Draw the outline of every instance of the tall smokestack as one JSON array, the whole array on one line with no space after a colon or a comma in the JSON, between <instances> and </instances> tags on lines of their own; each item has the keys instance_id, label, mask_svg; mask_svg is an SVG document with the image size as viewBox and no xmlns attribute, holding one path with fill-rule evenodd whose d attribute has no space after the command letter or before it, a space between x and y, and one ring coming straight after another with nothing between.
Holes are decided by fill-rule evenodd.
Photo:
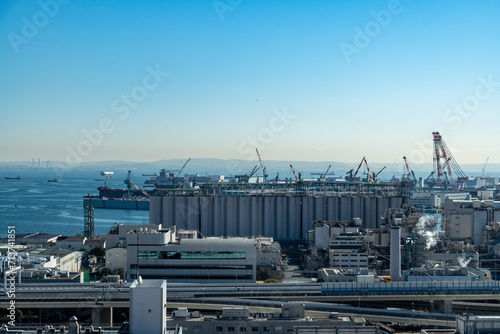
<instances>
[{"instance_id":1,"label":"tall smokestack","mask_svg":"<svg viewBox=\"0 0 500 334\"><path fill-rule=\"evenodd\" d=\"M390 245L390 274L392 281L401 281L401 255L400 236L401 234L399 226L391 226Z\"/></svg>"}]
</instances>

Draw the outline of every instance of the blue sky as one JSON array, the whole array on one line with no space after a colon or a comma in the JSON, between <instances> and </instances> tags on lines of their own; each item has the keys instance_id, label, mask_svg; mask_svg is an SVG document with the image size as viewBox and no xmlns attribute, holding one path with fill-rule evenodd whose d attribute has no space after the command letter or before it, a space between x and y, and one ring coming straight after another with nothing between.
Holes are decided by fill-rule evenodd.
<instances>
[{"instance_id":1,"label":"blue sky","mask_svg":"<svg viewBox=\"0 0 500 334\"><path fill-rule=\"evenodd\" d=\"M500 125L500 0L470 1L265 1L233 0L207 1L81 1L69 0L11 1L5 0L0 3L0 161L17 161L35 158L72 162L114 160L149 161L173 158L257 159L252 148L257 146L265 160L291 160L357 162L365 155L370 162L401 162L404 154L413 163L432 163L432 131L439 130L459 163L499 162Z\"/></svg>"}]
</instances>

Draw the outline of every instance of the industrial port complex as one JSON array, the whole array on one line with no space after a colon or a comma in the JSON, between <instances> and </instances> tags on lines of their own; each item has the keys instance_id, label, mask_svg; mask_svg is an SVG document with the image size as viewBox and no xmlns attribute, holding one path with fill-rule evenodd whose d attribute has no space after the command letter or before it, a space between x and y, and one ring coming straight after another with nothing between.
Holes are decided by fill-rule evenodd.
<instances>
[{"instance_id":1,"label":"industrial port complex","mask_svg":"<svg viewBox=\"0 0 500 334\"><path fill-rule=\"evenodd\" d=\"M314 179L306 179L290 165L294 179L270 178L257 149L258 165L244 175L180 175L190 160L177 172L162 170L143 185L153 190L144 190L132 182L130 172L125 181L126 189L99 188L99 196L84 196L84 235L70 236L38 233L10 236L1 240L1 268L4 278L4 288L0 300L4 323L13 325L8 319L24 317L24 332L49 333L84 330L93 333L230 333L250 332L337 333L388 333L416 331L428 332L489 333L500 332L500 284L497 265L500 257L500 209L498 177L467 177L437 131L433 132L434 169L427 178L417 178L407 159L403 158L405 174L391 180L379 180L380 171L372 172L365 158L340 178L328 177L330 167ZM149 210L149 223L133 225L116 224L103 236L94 232L94 210L113 209ZM60 319L52 317L55 309Z\"/></svg>"}]
</instances>

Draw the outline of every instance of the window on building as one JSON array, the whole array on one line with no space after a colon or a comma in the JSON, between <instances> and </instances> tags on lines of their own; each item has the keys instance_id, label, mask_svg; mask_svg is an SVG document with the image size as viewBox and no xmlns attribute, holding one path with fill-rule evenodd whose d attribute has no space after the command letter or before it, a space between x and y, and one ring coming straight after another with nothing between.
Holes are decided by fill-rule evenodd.
<instances>
[{"instance_id":1,"label":"window on building","mask_svg":"<svg viewBox=\"0 0 500 334\"><path fill-rule=\"evenodd\" d=\"M223 332L223 327L221 326L217 326L216 328L216 332Z\"/></svg>"},{"instance_id":2,"label":"window on building","mask_svg":"<svg viewBox=\"0 0 500 334\"><path fill-rule=\"evenodd\" d=\"M259 330L259 328L255 326L252 326L251 331L254 332L258 332Z\"/></svg>"},{"instance_id":3,"label":"window on building","mask_svg":"<svg viewBox=\"0 0 500 334\"><path fill-rule=\"evenodd\" d=\"M247 330L247 328L245 327L240 327L239 330L241 332L246 332Z\"/></svg>"},{"instance_id":4,"label":"window on building","mask_svg":"<svg viewBox=\"0 0 500 334\"><path fill-rule=\"evenodd\" d=\"M139 251L139 259L246 259L246 252L237 251L231 252L233 251Z\"/></svg>"},{"instance_id":5,"label":"window on building","mask_svg":"<svg viewBox=\"0 0 500 334\"><path fill-rule=\"evenodd\" d=\"M282 332L282 327L280 326L276 326L275 328L275 332Z\"/></svg>"},{"instance_id":6,"label":"window on building","mask_svg":"<svg viewBox=\"0 0 500 334\"><path fill-rule=\"evenodd\" d=\"M228 327L228 332L235 332L235 327Z\"/></svg>"},{"instance_id":7,"label":"window on building","mask_svg":"<svg viewBox=\"0 0 500 334\"><path fill-rule=\"evenodd\" d=\"M196 326L192 328L193 332L198 333L200 332L200 327Z\"/></svg>"}]
</instances>

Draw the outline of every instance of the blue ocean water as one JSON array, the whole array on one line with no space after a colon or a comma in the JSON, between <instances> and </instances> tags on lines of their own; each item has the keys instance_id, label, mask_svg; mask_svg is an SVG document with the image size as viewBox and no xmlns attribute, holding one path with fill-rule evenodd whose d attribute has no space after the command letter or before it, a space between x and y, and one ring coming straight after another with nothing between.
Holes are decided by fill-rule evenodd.
<instances>
[{"instance_id":1,"label":"blue ocean water","mask_svg":"<svg viewBox=\"0 0 500 334\"><path fill-rule=\"evenodd\" d=\"M28 169L0 168L0 236L6 236L8 226L14 226L17 234L24 233L41 232L59 234L69 236L83 233L84 219L83 196L89 194L98 195L97 187L104 185L104 181L95 181L96 178L105 178L99 174L99 170L59 170L48 168ZM95 233L105 234L114 223L131 224L147 224L149 220L149 211L95 209ZM106 180L108 187L125 188L124 180L127 174L126 170L114 171L113 178ZM140 186L149 177L142 176L142 171L133 171L132 181ZM21 176L22 180L9 180L4 177L16 177L17 175ZM47 180L57 178L58 182L49 182ZM143 171L151 173L155 171Z\"/></svg>"}]
</instances>

